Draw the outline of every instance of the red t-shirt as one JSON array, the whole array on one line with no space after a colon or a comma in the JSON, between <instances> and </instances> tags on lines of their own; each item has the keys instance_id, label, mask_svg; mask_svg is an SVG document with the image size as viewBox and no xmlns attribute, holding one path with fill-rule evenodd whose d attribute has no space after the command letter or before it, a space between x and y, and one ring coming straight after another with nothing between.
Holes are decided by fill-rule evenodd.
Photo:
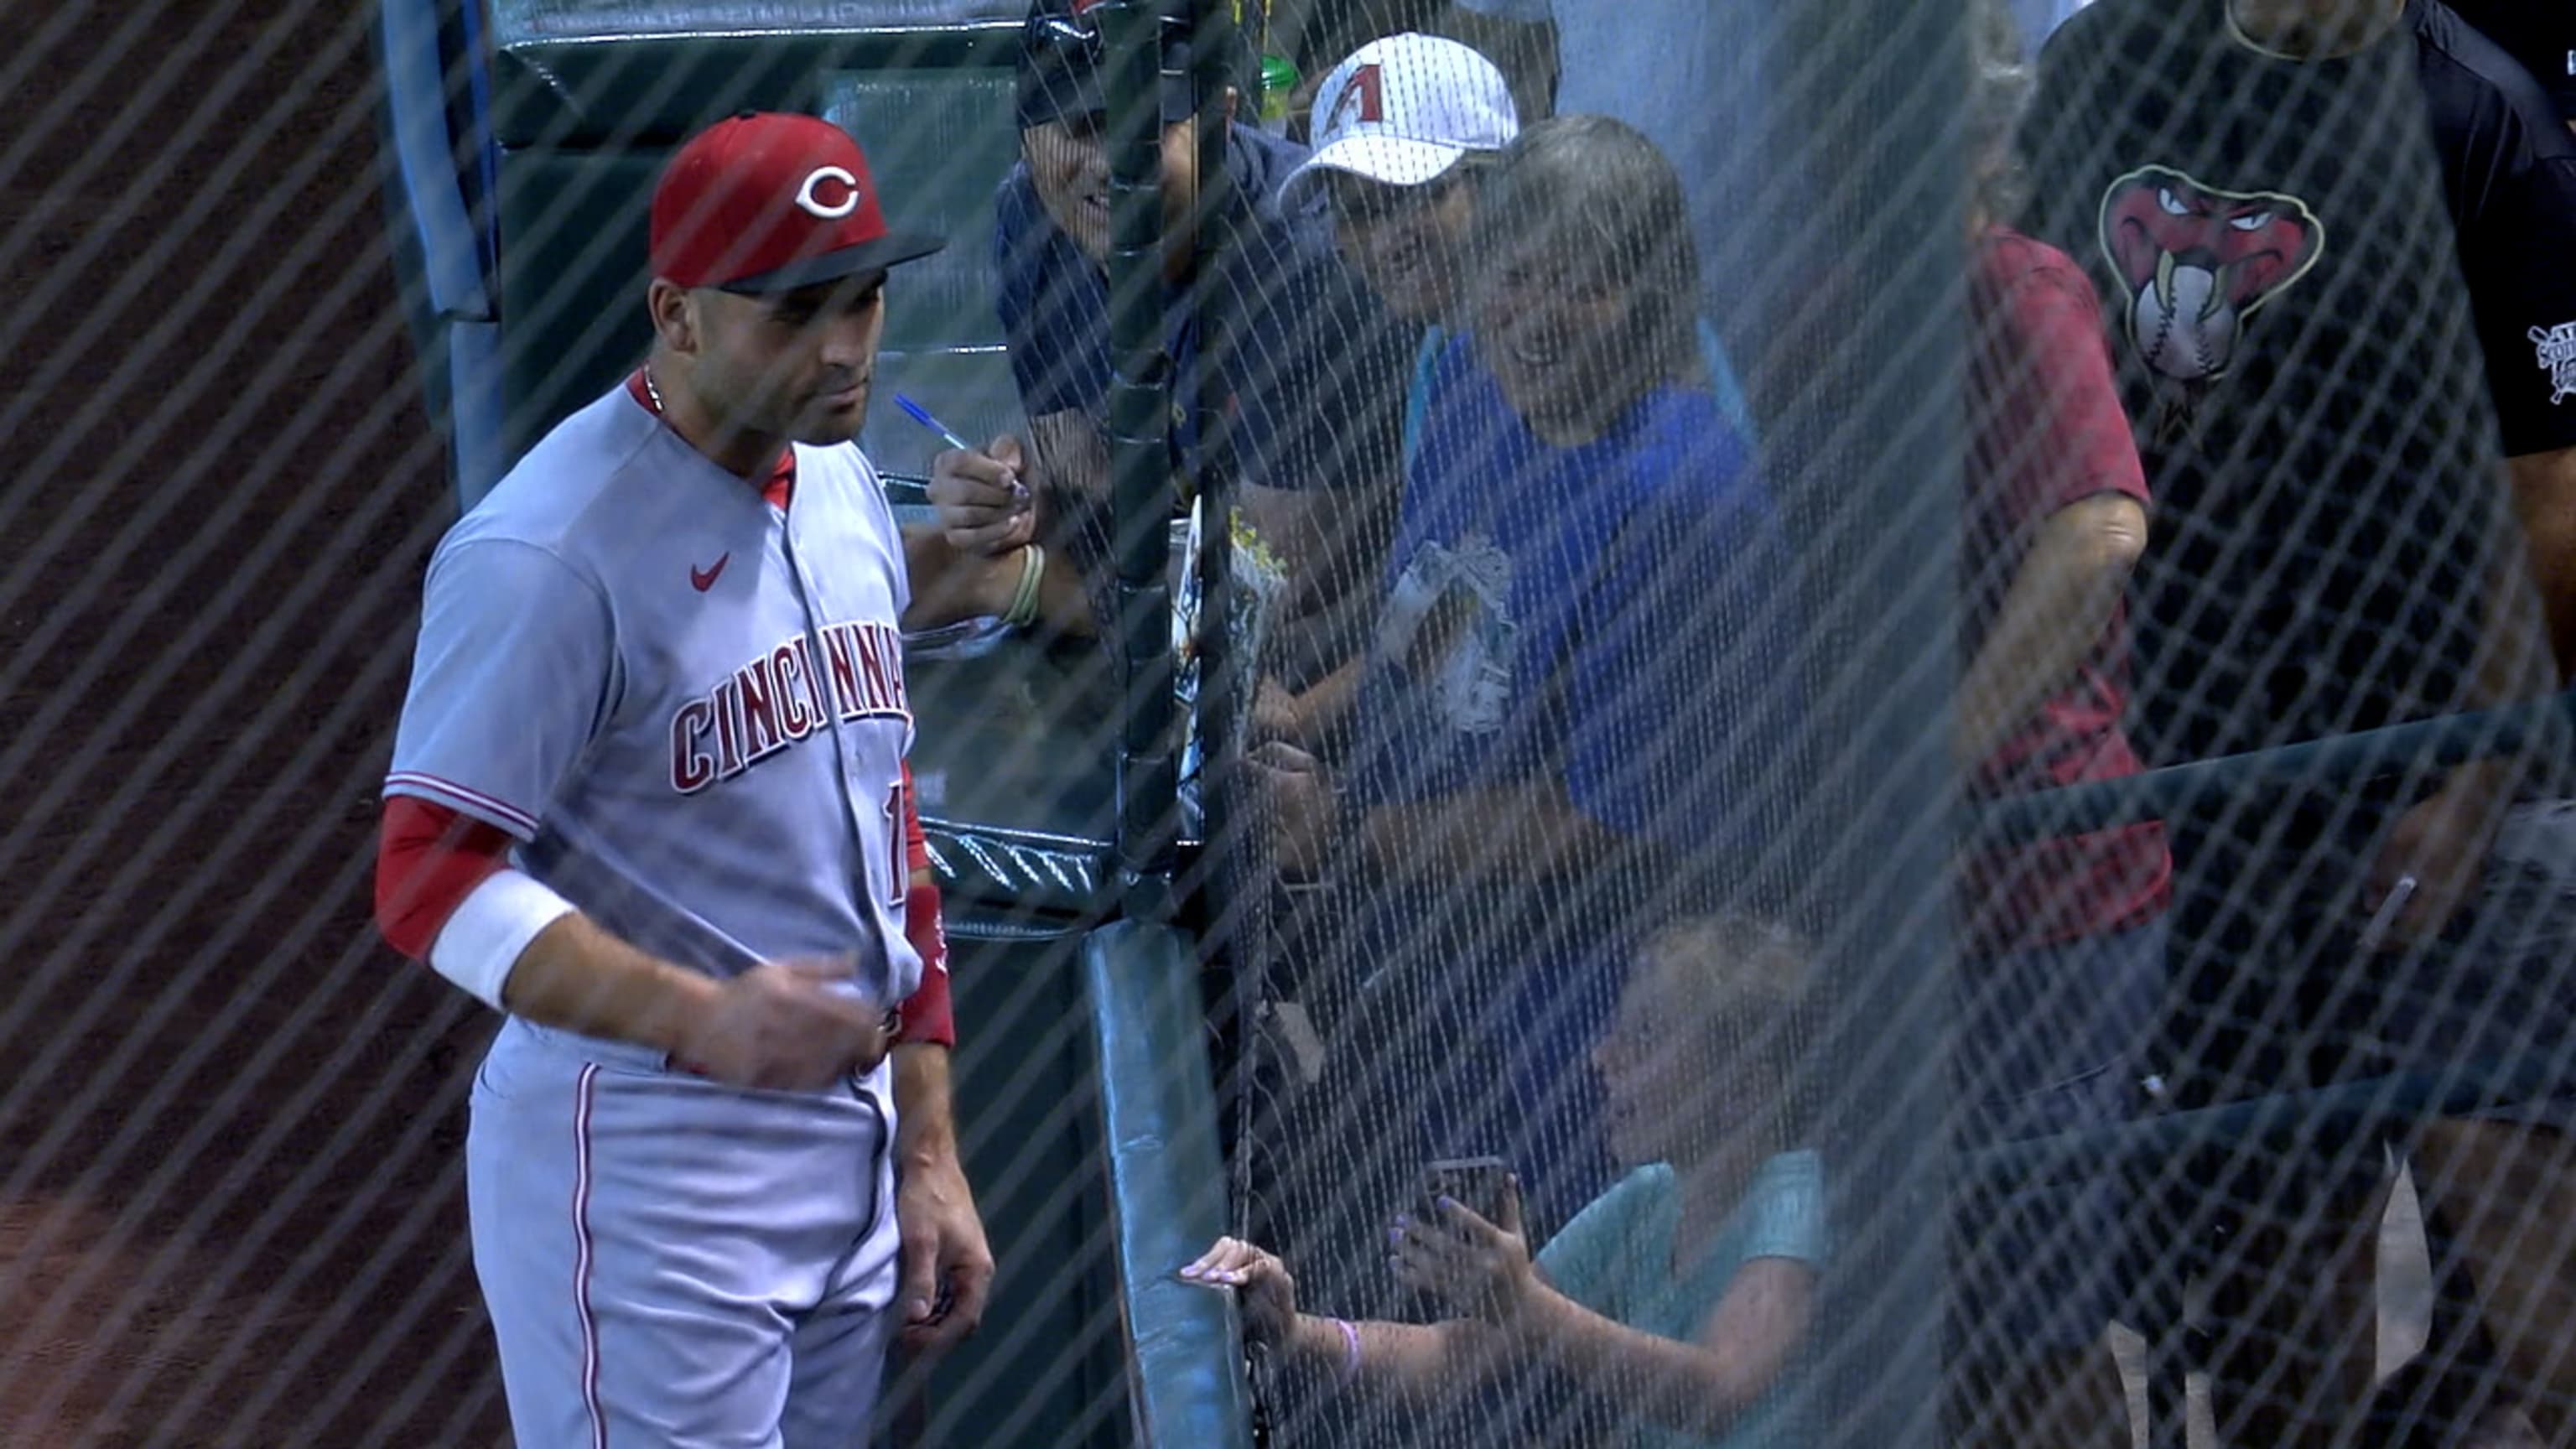
<instances>
[{"instance_id":1,"label":"red t-shirt","mask_svg":"<svg viewBox=\"0 0 2576 1449\"><path fill-rule=\"evenodd\" d=\"M1968 313L1971 326L1969 447L1964 508L1962 658L1973 660L2040 528L2053 513L2089 497L2112 492L2148 502L2147 485L2114 381L2096 294L2077 264L2053 247L2002 228L1991 228L1974 249ZM2161 824L2149 823L1970 854L1963 864L1963 950L1978 957L2138 925L2165 908L2171 869ZM1968 785L1972 800L2136 774L2141 766L2121 727L2127 692L2126 623L2117 613L2075 675L1974 771Z\"/></svg>"}]
</instances>

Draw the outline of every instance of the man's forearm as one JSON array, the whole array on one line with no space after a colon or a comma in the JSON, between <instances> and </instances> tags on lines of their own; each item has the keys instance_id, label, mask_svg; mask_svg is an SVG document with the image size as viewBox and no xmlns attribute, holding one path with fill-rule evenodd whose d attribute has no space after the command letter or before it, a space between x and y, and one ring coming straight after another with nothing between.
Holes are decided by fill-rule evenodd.
<instances>
[{"instance_id":1,"label":"man's forearm","mask_svg":"<svg viewBox=\"0 0 2576 1449\"><path fill-rule=\"evenodd\" d=\"M957 549L938 528L924 526L904 530L903 539L912 596L901 623L907 630L924 631L975 618L1001 618L1007 614L1031 557L1024 549L993 557ZM1048 553L1037 583L1036 620L1060 632L1088 635L1095 626L1079 576L1059 550Z\"/></svg>"},{"instance_id":2,"label":"man's forearm","mask_svg":"<svg viewBox=\"0 0 2576 1449\"><path fill-rule=\"evenodd\" d=\"M2576 533L2556 517L2547 485L2571 482L2558 454L2539 459L2514 458L2507 464L2513 504L2512 538L2495 549L2490 562L2480 635L2472 663L2468 704L2477 709L2538 699L2553 691L2559 676L2547 634L2555 621L2544 614L2557 603L2548 596L2549 580L2562 575L2554 550L2576 539ZM2504 755L2467 761L2449 772L2445 790L2452 798L2491 801L2490 814L2514 793L2533 753L2529 748Z\"/></svg>"},{"instance_id":3,"label":"man's forearm","mask_svg":"<svg viewBox=\"0 0 2576 1449\"><path fill-rule=\"evenodd\" d=\"M911 599L901 622L905 630L929 630L971 618L998 617L1007 610L1022 565L1019 551L997 556L973 554L954 547L940 528L914 525L902 532Z\"/></svg>"},{"instance_id":4,"label":"man's forearm","mask_svg":"<svg viewBox=\"0 0 2576 1449\"><path fill-rule=\"evenodd\" d=\"M892 1053L898 1161L906 1164L954 1160L958 1153L951 1079L951 1052L947 1047L929 1042L896 1045Z\"/></svg>"},{"instance_id":5,"label":"man's forearm","mask_svg":"<svg viewBox=\"0 0 2576 1449\"><path fill-rule=\"evenodd\" d=\"M2576 447L2544 453L2520 456L2508 460L2516 514L2522 530L2528 569L2552 643L2556 677L2561 682L2576 680Z\"/></svg>"},{"instance_id":6,"label":"man's forearm","mask_svg":"<svg viewBox=\"0 0 2576 1449\"><path fill-rule=\"evenodd\" d=\"M561 917L538 933L520 955L503 985L502 1000L507 1011L535 1023L587 1036L629 1042L665 1052L678 1052L689 1026L704 1015L721 987L708 976L659 960L623 942L576 911Z\"/></svg>"},{"instance_id":7,"label":"man's forearm","mask_svg":"<svg viewBox=\"0 0 2576 1449\"><path fill-rule=\"evenodd\" d=\"M1427 801L1385 806L1370 811L1361 823L1361 850L1370 868L1396 878L1437 873L1449 877L1551 872L1607 862L1627 850L1630 842L1584 815L1559 783L1533 781L1515 785L1472 789Z\"/></svg>"}]
</instances>

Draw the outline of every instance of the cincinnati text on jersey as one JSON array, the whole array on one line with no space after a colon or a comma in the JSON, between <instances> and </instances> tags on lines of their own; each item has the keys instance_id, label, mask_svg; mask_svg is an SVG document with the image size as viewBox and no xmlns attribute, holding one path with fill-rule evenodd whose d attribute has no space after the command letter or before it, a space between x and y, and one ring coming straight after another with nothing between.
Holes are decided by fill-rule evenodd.
<instances>
[{"instance_id":1,"label":"cincinnati text on jersey","mask_svg":"<svg viewBox=\"0 0 2576 1449\"><path fill-rule=\"evenodd\" d=\"M781 643L736 670L707 694L688 700L675 711L670 726L672 787L688 795L730 778L828 726L814 684L818 676L808 639L799 637ZM843 722L875 717L910 720L899 631L883 622L855 622L830 625L820 630L832 693Z\"/></svg>"}]
</instances>

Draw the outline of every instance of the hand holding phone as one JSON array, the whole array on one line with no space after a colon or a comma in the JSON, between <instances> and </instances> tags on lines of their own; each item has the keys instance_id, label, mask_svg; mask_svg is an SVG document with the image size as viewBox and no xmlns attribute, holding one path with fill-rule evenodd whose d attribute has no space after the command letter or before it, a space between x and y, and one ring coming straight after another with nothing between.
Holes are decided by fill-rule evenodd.
<instances>
[{"instance_id":1,"label":"hand holding phone","mask_svg":"<svg viewBox=\"0 0 2576 1449\"><path fill-rule=\"evenodd\" d=\"M1507 1210L1505 1205L1511 1190L1512 1175L1507 1163L1499 1157L1485 1156L1469 1158L1438 1160L1427 1165L1422 1175L1422 1191L1415 1220L1431 1224L1443 1223L1446 1217L1438 1205L1445 1196L1492 1224L1504 1227Z\"/></svg>"}]
</instances>

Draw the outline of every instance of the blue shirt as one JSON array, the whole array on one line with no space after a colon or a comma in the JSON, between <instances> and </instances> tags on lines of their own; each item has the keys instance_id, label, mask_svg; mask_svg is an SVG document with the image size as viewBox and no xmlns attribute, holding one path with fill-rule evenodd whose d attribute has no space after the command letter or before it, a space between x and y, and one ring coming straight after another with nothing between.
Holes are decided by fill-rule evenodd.
<instances>
[{"instance_id":1,"label":"blue shirt","mask_svg":"<svg viewBox=\"0 0 2576 1449\"><path fill-rule=\"evenodd\" d=\"M1712 391L1664 385L1644 396L1595 440L1560 449L1534 435L1475 360L1473 335L1458 335L1432 360L1418 447L1410 458L1390 568L1390 592L1362 683L1362 744L1353 785L1362 805L1425 800L1480 786L1558 779L1592 821L1633 837L1708 845L1758 830L1760 790L1780 773L1796 718L1785 665L1795 626L1787 548L1742 430Z\"/></svg>"},{"instance_id":2,"label":"blue shirt","mask_svg":"<svg viewBox=\"0 0 2576 1449\"><path fill-rule=\"evenodd\" d=\"M1561 784L1580 813L1612 831L1661 847L1652 893L1665 906L1689 909L1739 894L1763 859L1784 790L1798 713L1787 664L1796 627L1787 550L1742 432L1709 389L1659 386L1588 443L1556 448L1530 432L1476 359L1473 335L1459 335L1432 357L1389 564L1389 595L1365 661L1347 795L1358 810L1443 799L1475 788ZM1459 1044L1421 1084L1423 1124L1445 1156L1494 1152L1514 1162L1542 1219L1588 1200L1610 1180L1594 1116L1597 1084L1583 1057L1610 1014L1635 936L1658 923L1642 911L1601 909L1605 886L1576 869L1547 878L1510 871L1436 893L1376 890L1361 911L1387 962L1427 962L1435 1015L1421 1027Z\"/></svg>"},{"instance_id":3,"label":"blue shirt","mask_svg":"<svg viewBox=\"0 0 2576 1449\"><path fill-rule=\"evenodd\" d=\"M1812 1150L1780 1153L1762 1166L1708 1248L1694 1262L1676 1267L1672 1251L1681 1205L1676 1172L1666 1163L1637 1168L1595 1200L1544 1246L1536 1261L1550 1284L1568 1298L1627 1327L1679 1342L1693 1342L1740 1269L1759 1258L1781 1258L1822 1268L1827 1244L1821 1158ZM1716 1441L1640 1423L1616 1441L1633 1449L1782 1449L1802 1441L1788 1394L1777 1384Z\"/></svg>"},{"instance_id":4,"label":"blue shirt","mask_svg":"<svg viewBox=\"0 0 2576 1449\"><path fill-rule=\"evenodd\" d=\"M1328 226L1320 213L1287 214L1277 204L1278 188L1307 153L1292 143L1239 124L1229 136L1228 165L1240 203L1221 255L1219 288L1231 334L1223 357L1207 359L1184 290L1169 297L1166 346L1176 372L1175 444L1184 468L1201 466L1188 412L1202 365L1218 366L1231 409L1230 440L1244 481L1275 488L1382 486L1394 477L1408 338L1333 254ZM999 312L1023 409L1032 418L1073 409L1103 426L1111 373L1106 277L1046 215L1024 162L1011 171L997 196L995 250Z\"/></svg>"}]
</instances>

